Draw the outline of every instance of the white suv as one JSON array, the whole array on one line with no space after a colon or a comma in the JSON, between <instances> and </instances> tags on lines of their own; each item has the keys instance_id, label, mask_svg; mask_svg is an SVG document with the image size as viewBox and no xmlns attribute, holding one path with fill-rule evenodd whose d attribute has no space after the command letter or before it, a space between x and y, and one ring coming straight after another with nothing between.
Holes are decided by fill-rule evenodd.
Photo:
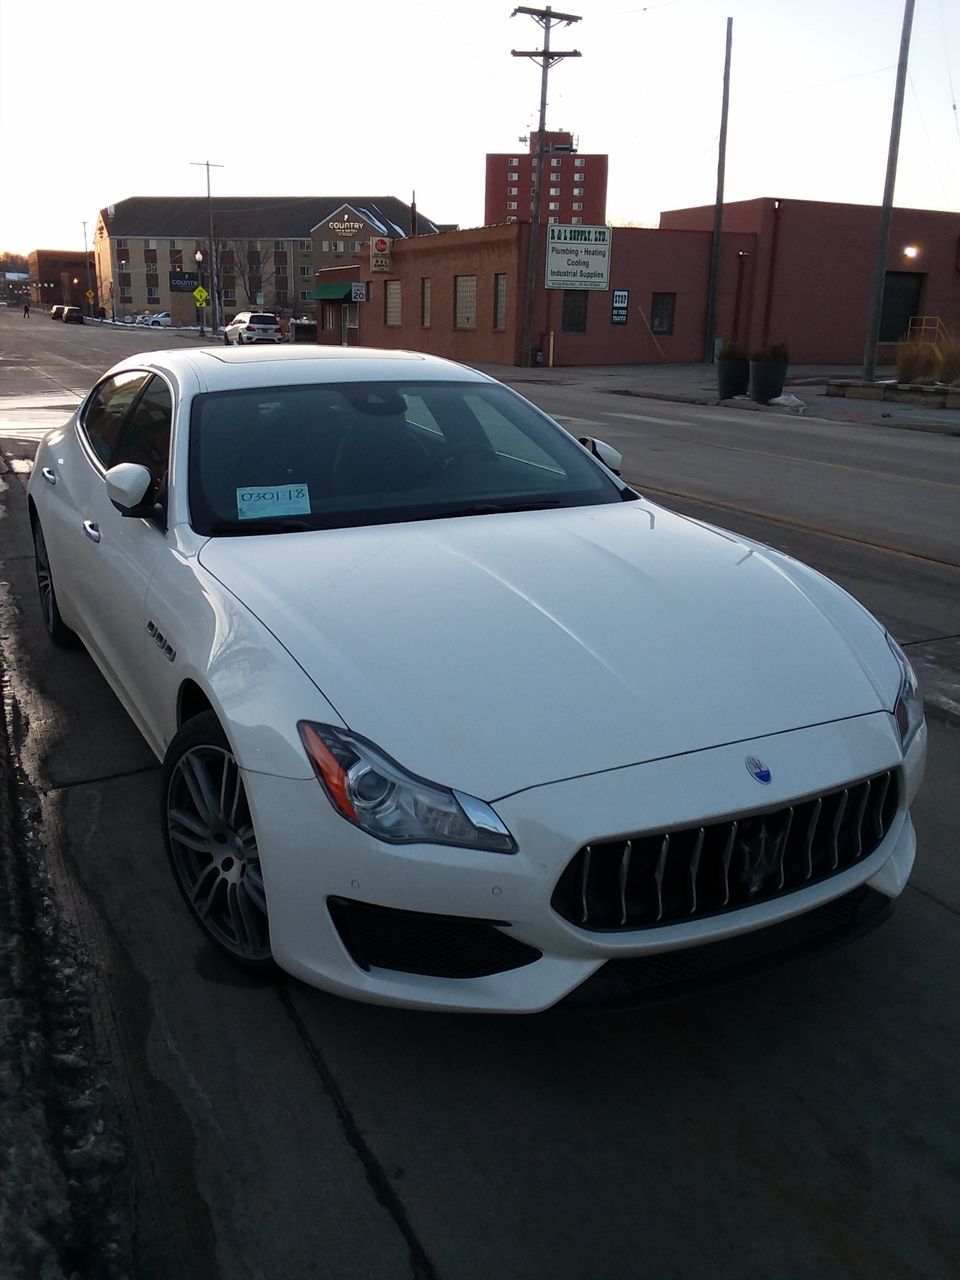
<instances>
[{"instance_id":1,"label":"white suv","mask_svg":"<svg viewBox=\"0 0 960 1280\"><path fill-rule=\"evenodd\" d=\"M264 342L279 343L284 339L277 317L270 312L240 312L224 329L224 341L228 346L234 343L241 345L249 343Z\"/></svg>"}]
</instances>

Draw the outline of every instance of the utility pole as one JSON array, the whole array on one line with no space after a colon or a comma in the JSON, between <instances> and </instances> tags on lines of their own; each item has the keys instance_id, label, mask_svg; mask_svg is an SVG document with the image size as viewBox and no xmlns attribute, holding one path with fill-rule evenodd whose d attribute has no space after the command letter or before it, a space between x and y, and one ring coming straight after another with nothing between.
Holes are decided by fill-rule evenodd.
<instances>
[{"instance_id":1,"label":"utility pole","mask_svg":"<svg viewBox=\"0 0 960 1280\"><path fill-rule=\"evenodd\" d=\"M705 361L712 364L715 358L716 300L722 241L725 167L732 39L732 17L727 17L725 57L716 195L707 296L707 308L705 332Z\"/></svg>"},{"instance_id":2,"label":"utility pole","mask_svg":"<svg viewBox=\"0 0 960 1280\"><path fill-rule=\"evenodd\" d=\"M867 343L864 362L863 378L865 382L874 382L876 374L876 354L879 341L886 266L898 156L901 122L914 7L914 0L906 0L902 28L883 202L881 210Z\"/></svg>"},{"instance_id":3,"label":"utility pole","mask_svg":"<svg viewBox=\"0 0 960 1280\"><path fill-rule=\"evenodd\" d=\"M189 162L193 165L206 168L209 232L209 253L212 302L212 330L215 334L219 328L218 280L219 276L218 263L214 250L214 234L213 211L211 194L210 171L211 167L226 167L223 165L205 161L203 162Z\"/></svg>"},{"instance_id":4,"label":"utility pole","mask_svg":"<svg viewBox=\"0 0 960 1280\"><path fill-rule=\"evenodd\" d=\"M534 296L541 213L541 200L548 73L551 67L566 57L582 57L579 51L550 51L550 36L552 27L559 24L570 25L581 20L579 16L554 12L550 6L540 9L520 6L511 15L523 14L532 17L544 30L544 46L542 50L524 51L511 50L512 56L529 58L541 64L541 90L537 147L534 159L533 205L527 250L526 279L521 340L522 344L521 367L528 367L532 361L532 333Z\"/></svg>"},{"instance_id":5,"label":"utility pole","mask_svg":"<svg viewBox=\"0 0 960 1280\"><path fill-rule=\"evenodd\" d=\"M87 222L83 220L84 246L84 255L86 270L87 292L93 292L92 288L89 256L87 246ZM91 316L93 315L93 305L91 299L86 299Z\"/></svg>"}]
</instances>

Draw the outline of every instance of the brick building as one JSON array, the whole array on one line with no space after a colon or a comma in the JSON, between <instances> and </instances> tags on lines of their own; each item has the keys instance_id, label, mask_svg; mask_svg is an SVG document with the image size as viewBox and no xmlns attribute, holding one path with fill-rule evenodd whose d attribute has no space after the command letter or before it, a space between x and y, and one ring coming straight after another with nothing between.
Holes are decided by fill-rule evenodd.
<instances>
[{"instance_id":1,"label":"brick building","mask_svg":"<svg viewBox=\"0 0 960 1280\"><path fill-rule=\"evenodd\" d=\"M598 154L580 155L571 132L545 132L541 198L541 218L544 223L603 225L606 220L608 156ZM531 220L534 167L538 135L534 134L529 138L529 151L486 155L485 225Z\"/></svg>"},{"instance_id":2,"label":"brick building","mask_svg":"<svg viewBox=\"0 0 960 1280\"><path fill-rule=\"evenodd\" d=\"M794 363L858 364L864 357L880 211L878 207L763 199L727 205L720 255L715 332L724 342L736 341L751 349L772 341L787 341ZM519 222L395 242L387 274L372 273L366 260L347 269L321 274L320 341L342 341L335 295L348 293L351 280L366 284L366 296L348 340L370 346L422 350L469 363L523 364L522 326L526 255L531 223ZM558 365L702 361L712 234L712 208L664 212L660 228L613 228L608 290L544 289L545 226L540 229L532 345L544 361ZM937 315L948 329L960 330L960 214L897 208L892 219L879 360L891 361L910 315Z\"/></svg>"},{"instance_id":3,"label":"brick building","mask_svg":"<svg viewBox=\"0 0 960 1280\"><path fill-rule=\"evenodd\" d=\"M400 239L414 231L420 235L436 234L439 226L393 196L331 196L327 197L217 197L209 203L205 197L132 197L100 211L94 241L100 288L105 307L119 317L144 311L170 311L175 323L193 323L195 304L191 293L200 279L210 294L216 287L220 317L260 306L285 315L311 309L315 270L356 260L372 235ZM210 217L212 207L215 271L211 274Z\"/></svg>"},{"instance_id":4,"label":"brick building","mask_svg":"<svg viewBox=\"0 0 960 1280\"><path fill-rule=\"evenodd\" d=\"M91 305L96 306L96 298L92 304L84 297L89 288L96 296L97 291L94 252L45 250L38 249L28 253L28 274L30 303L40 308L61 304L81 306L89 315Z\"/></svg>"}]
</instances>

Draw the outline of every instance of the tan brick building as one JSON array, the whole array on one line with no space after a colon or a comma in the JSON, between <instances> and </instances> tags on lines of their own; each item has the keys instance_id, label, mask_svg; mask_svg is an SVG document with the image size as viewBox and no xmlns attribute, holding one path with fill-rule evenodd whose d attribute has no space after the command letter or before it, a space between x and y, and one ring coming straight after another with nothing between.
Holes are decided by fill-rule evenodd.
<instances>
[{"instance_id":1,"label":"tan brick building","mask_svg":"<svg viewBox=\"0 0 960 1280\"><path fill-rule=\"evenodd\" d=\"M288 317L313 310L314 275L319 268L356 261L374 235L400 240L412 234L434 234L442 229L393 196L336 196L328 197L219 197L209 203L205 197L133 197L100 210L94 241L100 295L108 313L118 318L143 312L170 311L175 323L191 323L196 316L192 291L200 279L210 294L216 293L220 318L260 306ZM208 324L213 318L212 298L205 311ZM212 208L213 242L209 233Z\"/></svg>"}]
</instances>

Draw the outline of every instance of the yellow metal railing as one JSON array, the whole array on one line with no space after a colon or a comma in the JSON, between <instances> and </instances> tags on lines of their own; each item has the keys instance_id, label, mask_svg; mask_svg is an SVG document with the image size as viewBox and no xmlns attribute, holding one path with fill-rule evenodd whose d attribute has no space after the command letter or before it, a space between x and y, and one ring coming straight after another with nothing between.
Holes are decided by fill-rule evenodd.
<instances>
[{"instance_id":1,"label":"yellow metal railing","mask_svg":"<svg viewBox=\"0 0 960 1280\"><path fill-rule=\"evenodd\" d=\"M930 345L939 353L952 344L952 337L939 316L914 316L909 318L906 335L903 341Z\"/></svg>"}]
</instances>

